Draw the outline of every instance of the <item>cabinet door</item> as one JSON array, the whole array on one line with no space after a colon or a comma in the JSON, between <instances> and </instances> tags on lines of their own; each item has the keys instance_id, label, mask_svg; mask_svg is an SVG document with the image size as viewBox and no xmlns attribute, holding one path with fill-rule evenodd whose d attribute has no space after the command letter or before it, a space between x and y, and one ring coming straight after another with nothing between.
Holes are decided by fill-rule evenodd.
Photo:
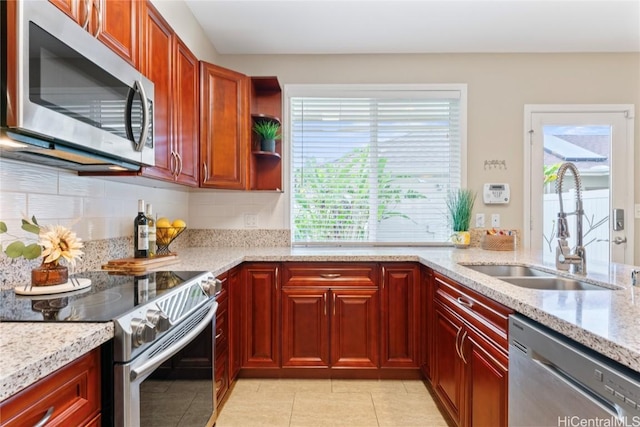
<instances>
[{"instance_id":1,"label":"cabinet door","mask_svg":"<svg viewBox=\"0 0 640 427\"><path fill-rule=\"evenodd\" d=\"M458 353L459 340L463 330L463 321L436 302L434 317L434 373L433 384L435 391L452 419L457 425L461 425L461 412L464 386L463 381L464 365Z\"/></svg>"},{"instance_id":2,"label":"cabinet door","mask_svg":"<svg viewBox=\"0 0 640 427\"><path fill-rule=\"evenodd\" d=\"M209 188L234 189L245 189L247 184L248 154L249 150L248 133L249 122L248 113L247 77L243 74L207 63L201 62L200 74L201 78L200 131L200 159L202 163L201 178L201 186Z\"/></svg>"},{"instance_id":3,"label":"cabinet door","mask_svg":"<svg viewBox=\"0 0 640 427\"><path fill-rule=\"evenodd\" d=\"M279 345L280 345L279 326L280 311L279 306L279 264L250 264L244 267L244 300L242 316L244 333L244 347L243 367L252 368L278 368L280 364Z\"/></svg>"},{"instance_id":4,"label":"cabinet door","mask_svg":"<svg viewBox=\"0 0 640 427\"><path fill-rule=\"evenodd\" d=\"M420 309L419 287L420 271L418 265L402 263L404 264L382 264L382 277L381 300L382 304L381 343L381 367L419 367Z\"/></svg>"},{"instance_id":5,"label":"cabinet door","mask_svg":"<svg viewBox=\"0 0 640 427\"><path fill-rule=\"evenodd\" d=\"M0 425L10 427L32 426L39 425L49 409L54 408L47 425L66 426L80 426L87 425L99 416L101 409L101 375L100 348L96 348L88 353L33 384L16 394L0 402Z\"/></svg>"},{"instance_id":6,"label":"cabinet door","mask_svg":"<svg viewBox=\"0 0 640 427\"><path fill-rule=\"evenodd\" d=\"M229 362L230 366L229 373L229 383L231 383L237 376L242 363L241 346L242 341L241 324L241 305L243 301L242 294L242 290L240 272L240 267L232 269L228 273L229 295Z\"/></svg>"},{"instance_id":7,"label":"cabinet door","mask_svg":"<svg viewBox=\"0 0 640 427\"><path fill-rule=\"evenodd\" d=\"M142 2L138 0L93 0L93 7L91 15L91 26L90 31L109 48L135 67L138 65L138 33L140 18L140 7Z\"/></svg>"},{"instance_id":8,"label":"cabinet door","mask_svg":"<svg viewBox=\"0 0 640 427\"><path fill-rule=\"evenodd\" d=\"M337 289L331 291L331 367L362 367L377 368L379 363L379 326L378 322L379 306L377 289Z\"/></svg>"},{"instance_id":9,"label":"cabinet door","mask_svg":"<svg viewBox=\"0 0 640 427\"><path fill-rule=\"evenodd\" d=\"M199 69L198 60L180 39L176 37L176 46L174 52L174 62L173 73L174 79L172 100L174 105L173 112L173 146L175 154L174 159L176 163L174 173L177 182L195 187L199 186L198 177L199 164L198 160L199 152Z\"/></svg>"},{"instance_id":10,"label":"cabinet door","mask_svg":"<svg viewBox=\"0 0 640 427\"><path fill-rule=\"evenodd\" d=\"M282 367L306 366L321 367L329 367L329 334L328 299L329 289L297 289L293 287L282 289Z\"/></svg>"},{"instance_id":11,"label":"cabinet door","mask_svg":"<svg viewBox=\"0 0 640 427\"><path fill-rule=\"evenodd\" d=\"M467 364L465 384L467 397L464 417L465 419L464 425L477 427L488 426L494 427L507 426L508 418L508 355L491 344L481 335L469 330L462 344L462 350Z\"/></svg>"},{"instance_id":12,"label":"cabinet door","mask_svg":"<svg viewBox=\"0 0 640 427\"><path fill-rule=\"evenodd\" d=\"M154 134L155 166L143 168L143 175L166 180L173 181L174 177L173 173L176 161L173 151L171 138L172 124L171 106L173 101L172 96L172 72L173 42L174 34L171 28L153 6L147 1L144 19L144 39L143 57L141 68L144 75L154 83Z\"/></svg>"},{"instance_id":13,"label":"cabinet door","mask_svg":"<svg viewBox=\"0 0 640 427\"><path fill-rule=\"evenodd\" d=\"M433 309L434 303L433 271L429 268L423 266L421 269L421 286L420 290L421 322L420 344L421 360L420 364L423 375L430 380L433 378L433 366L434 332Z\"/></svg>"},{"instance_id":14,"label":"cabinet door","mask_svg":"<svg viewBox=\"0 0 640 427\"><path fill-rule=\"evenodd\" d=\"M86 20L87 26L88 24L89 16L87 15L88 11L82 10L80 10L80 3L83 5L84 6L83 2L78 3L76 0L49 0L49 2L55 6L64 13L77 23L82 26Z\"/></svg>"}]
</instances>

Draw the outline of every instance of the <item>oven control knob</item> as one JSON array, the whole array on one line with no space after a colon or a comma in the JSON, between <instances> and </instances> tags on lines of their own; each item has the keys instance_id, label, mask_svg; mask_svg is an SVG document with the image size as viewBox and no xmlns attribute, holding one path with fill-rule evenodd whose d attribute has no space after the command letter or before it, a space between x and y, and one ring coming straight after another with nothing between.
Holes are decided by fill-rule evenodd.
<instances>
[{"instance_id":1,"label":"oven control knob","mask_svg":"<svg viewBox=\"0 0 640 427\"><path fill-rule=\"evenodd\" d=\"M135 318L131 320L131 324L133 344L136 347L152 341L156 338L156 331L155 326L146 319L141 319Z\"/></svg>"},{"instance_id":2,"label":"oven control knob","mask_svg":"<svg viewBox=\"0 0 640 427\"><path fill-rule=\"evenodd\" d=\"M205 292L208 296L214 296L221 290L221 286L222 282L219 279L213 278L205 280L201 284L201 285Z\"/></svg>"},{"instance_id":3,"label":"oven control knob","mask_svg":"<svg viewBox=\"0 0 640 427\"><path fill-rule=\"evenodd\" d=\"M159 310L151 309L146 312L146 317L149 323L155 326L156 332L163 332L168 330L172 326L170 321L167 315Z\"/></svg>"}]
</instances>

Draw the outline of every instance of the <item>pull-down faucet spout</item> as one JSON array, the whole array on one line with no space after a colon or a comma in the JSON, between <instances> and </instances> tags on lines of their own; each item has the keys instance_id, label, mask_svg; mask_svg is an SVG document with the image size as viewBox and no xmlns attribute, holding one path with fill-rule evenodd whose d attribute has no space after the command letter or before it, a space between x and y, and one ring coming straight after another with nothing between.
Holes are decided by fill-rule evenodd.
<instances>
[{"instance_id":1,"label":"pull-down faucet spout","mask_svg":"<svg viewBox=\"0 0 640 427\"><path fill-rule=\"evenodd\" d=\"M559 196L559 208L557 223L558 247L556 250L556 268L560 270L567 270L571 267L573 272L579 274L586 274L586 253L583 244L582 222L583 218L582 185L580 174L574 163L566 162L559 167L557 173L556 190ZM562 189L565 173L570 169L574 177L576 192L576 208L574 212L566 213L564 212L562 196ZM567 215L576 215L576 245L572 254L566 238L570 237L567 221Z\"/></svg>"}]
</instances>

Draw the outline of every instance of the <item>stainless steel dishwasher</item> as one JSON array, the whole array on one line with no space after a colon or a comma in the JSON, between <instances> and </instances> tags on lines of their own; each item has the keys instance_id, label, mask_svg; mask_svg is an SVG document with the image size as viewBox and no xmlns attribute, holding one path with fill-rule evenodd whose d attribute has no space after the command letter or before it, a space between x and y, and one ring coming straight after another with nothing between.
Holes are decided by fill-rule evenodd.
<instances>
[{"instance_id":1,"label":"stainless steel dishwasher","mask_svg":"<svg viewBox=\"0 0 640 427\"><path fill-rule=\"evenodd\" d=\"M562 427L585 426L640 426L640 374L600 355L585 347L523 316L511 315L509 321L509 426L551 426Z\"/></svg>"}]
</instances>

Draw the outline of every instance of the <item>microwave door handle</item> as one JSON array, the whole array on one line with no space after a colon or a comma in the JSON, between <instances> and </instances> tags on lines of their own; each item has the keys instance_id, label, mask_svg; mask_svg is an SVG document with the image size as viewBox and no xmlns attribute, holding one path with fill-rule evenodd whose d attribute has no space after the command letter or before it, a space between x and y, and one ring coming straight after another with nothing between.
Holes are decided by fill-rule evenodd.
<instances>
[{"instance_id":1,"label":"microwave door handle","mask_svg":"<svg viewBox=\"0 0 640 427\"><path fill-rule=\"evenodd\" d=\"M148 101L142 83L138 80L136 80L127 102L126 127L127 135L130 140L134 142L134 147L137 152L141 152L143 149L148 136L149 114L149 110ZM142 127L139 140L137 141L133 138L132 119L133 92L137 92L140 94L142 105Z\"/></svg>"}]
</instances>

